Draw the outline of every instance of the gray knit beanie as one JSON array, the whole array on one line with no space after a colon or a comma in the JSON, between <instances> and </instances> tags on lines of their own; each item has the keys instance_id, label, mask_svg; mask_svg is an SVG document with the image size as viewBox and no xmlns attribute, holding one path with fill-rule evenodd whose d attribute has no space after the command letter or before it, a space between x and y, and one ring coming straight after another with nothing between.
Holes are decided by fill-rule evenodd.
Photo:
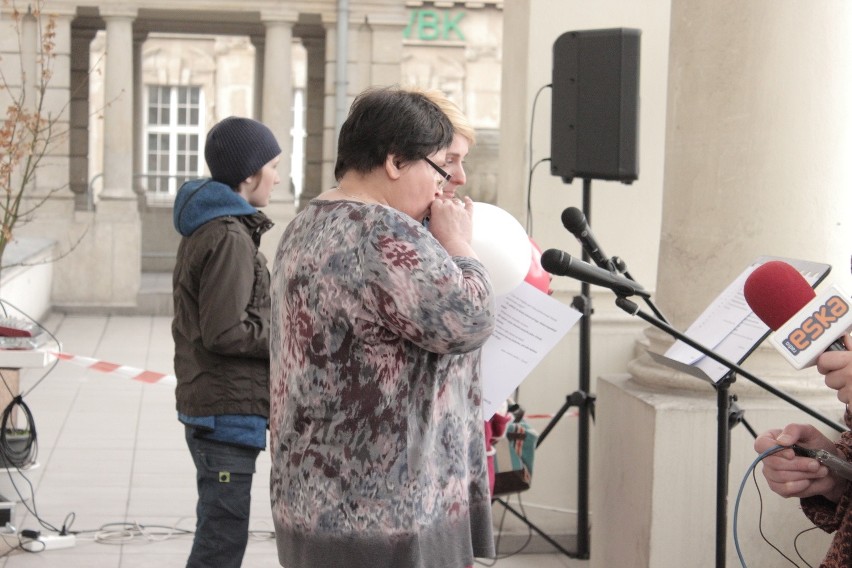
<instances>
[{"instance_id":1,"label":"gray knit beanie","mask_svg":"<svg viewBox=\"0 0 852 568\"><path fill-rule=\"evenodd\" d=\"M207 136L205 146L205 158L213 180L223 183L235 189L244 180L257 172L266 164L282 152L271 130L261 123L252 119L232 116L222 120L211 128Z\"/></svg>"}]
</instances>

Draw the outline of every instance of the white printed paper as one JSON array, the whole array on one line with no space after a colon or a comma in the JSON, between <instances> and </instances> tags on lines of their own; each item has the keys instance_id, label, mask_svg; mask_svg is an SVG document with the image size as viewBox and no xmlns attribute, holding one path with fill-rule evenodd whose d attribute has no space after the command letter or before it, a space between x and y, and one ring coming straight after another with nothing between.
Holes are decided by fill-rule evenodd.
<instances>
[{"instance_id":1,"label":"white printed paper","mask_svg":"<svg viewBox=\"0 0 852 568\"><path fill-rule=\"evenodd\" d=\"M826 274L830 266L791 259L772 257L761 257L749 266L714 300L687 330L685 334L689 338L730 362L738 363L768 334L769 329L751 309L745 299L743 290L745 282L754 270L764 262L776 259L785 261L797 268L812 287ZM701 369L713 383L717 383L731 371L728 367L684 343L678 340L665 353L666 358Z\"/></svg>"},{"instance_id":2,"label":"white printed paper","mask_svg":"<svg viewBox=\"0 0 852 568\"><path fill-rule=\"evenodd\" d=\"M498 410L501 405L582 316L581 312L556 300L527 282L523 283L509 294L498 297L496 303L496 330L482 348L483 415L486 421Z\"/></svg>"}]
</instances>

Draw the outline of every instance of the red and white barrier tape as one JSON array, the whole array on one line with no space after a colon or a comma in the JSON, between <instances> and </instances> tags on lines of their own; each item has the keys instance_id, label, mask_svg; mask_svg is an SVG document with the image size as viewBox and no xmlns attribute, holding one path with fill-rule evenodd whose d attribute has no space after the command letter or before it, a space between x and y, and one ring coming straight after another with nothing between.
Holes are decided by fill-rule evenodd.
<instances>
[{"instance_id":1,"label":"red and white barrier tape","mask_svg":"<svg viewBox=\"0 0 852 568\"><path fill-rule=\"evenodd\" d=\"M60 360L70 362L85 367L89 369L112 374L117 374L130 379L152 384L176 385L176 376L145 370L103 361L97 359L59 352L52 353Z\"/></svg>"}]
</instances>

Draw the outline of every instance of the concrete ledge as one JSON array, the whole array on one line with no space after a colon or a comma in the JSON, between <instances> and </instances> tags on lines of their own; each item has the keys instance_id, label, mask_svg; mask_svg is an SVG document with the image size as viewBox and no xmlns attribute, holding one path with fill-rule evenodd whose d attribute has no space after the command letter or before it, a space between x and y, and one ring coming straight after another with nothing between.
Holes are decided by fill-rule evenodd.
<instances>
[{"instance_id":1,"label":"concrete ledge","mask_svg":"<svg viewBox=\"0 0 852 568\"><path fill-rule=\"evenodd\" d=\"M20 237L8 244L2 259L2 279L0 279L0 298L24 314L36 320L40 319L51 310L51 293L53 278L53 262L55 258L55 240L36 237ZM19 315L12 310L10 315Z\"/></svg>"}]
</instances>

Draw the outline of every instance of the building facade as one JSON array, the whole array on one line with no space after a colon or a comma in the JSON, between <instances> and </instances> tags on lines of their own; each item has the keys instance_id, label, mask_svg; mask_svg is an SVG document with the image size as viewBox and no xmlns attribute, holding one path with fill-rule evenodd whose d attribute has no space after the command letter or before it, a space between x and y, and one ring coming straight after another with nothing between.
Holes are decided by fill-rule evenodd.
<instances>
[{"instance_id":1,"label":"building facade","mask_svg":"<svg viewBox=\"0 0 852 568\"><path fill-rule=\"evenodd\" d=\"M478 131L479 144L469 163L468 193L477 200L495 201L501 65L502 2L298 1L237 2L191 0L174 9L164 2L107 2L96 5L50 0L41 7L40 21L52 20L56 26L56 67L49 98L71 133L49 157L49 174L39 176L29 194L37 199L44 188L59 188L19 234L53 238L58 244L52 298L54 307L69 310L109 309L134 311L145 272L170 272L179 238L171 226L171 201L182 180L207 175L202 153L205 134L215 122L230 115L252 116L273 129L287 158L278 167L283 181L267 211L276 224L275 232L265 239L264 248L274 249L278 236L300 205L332 185L337 131L355 94L372 85L410 84L442 90L465 111ZM2 44L2 56L13 60L21 56L15 40ZM7 31L16 25L11 2L0 20Z\"/></svg>"}]
</instances>

